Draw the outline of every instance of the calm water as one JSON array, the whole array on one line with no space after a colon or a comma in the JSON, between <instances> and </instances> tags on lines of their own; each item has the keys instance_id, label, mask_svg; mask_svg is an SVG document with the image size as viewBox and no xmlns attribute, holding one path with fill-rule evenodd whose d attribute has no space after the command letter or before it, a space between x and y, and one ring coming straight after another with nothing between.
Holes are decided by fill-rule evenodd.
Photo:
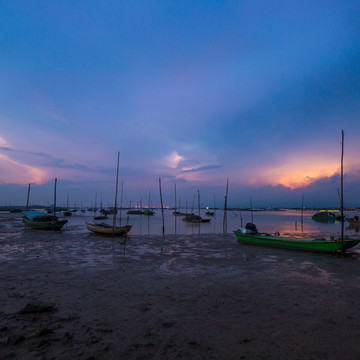
<instances>
[{"instance_id":1,"label":"calm water","mask_svg":"<svg viewBox=\"0 0 360 360\"><path fill-rule=\"evenodd\" d=\"M305 212L303 218L303 222L301 222L301 215L300 211L293 210L275 211L261 211L253 212L253 220L250 212L236 212L228 211L226 221L224 227L224 212L218 209L213 217L205 216L205 211L200 212L203 218L211 218L211 222L198 224L184 222L181 217L172 215L172 210L165 209L164 216L165 235L182 235L223 233L225 232L230 233L248 222L254 222L257 226L259 231L264 232L273 233L277 231L283 234L334 236L340 235L341 231L341 222L329 223L321 223L314 221L311 217L315 212ZM161 210L157 210L154 216L128 215L123 210L121 224L124 225L127 223L133 226L129 235L158 235L162 234L162 223ZM25 231L34 231L30 229L25 228L21 220L23 214L13 214L0 212L0 236L18 236ZM93 214L89 212L84 213L78 212L67 218L69 222L64 227L62 232L72 234L83 234L88 232L85 225L86 222L93 222ZM359 229L349 228L345 222L345 234L354 237L360 237ZM112 224L112 217L105 221ZM119 224L119 215L117 218L117 224ZM354 216L353 213L348 216Z\"/></svg>"}]
</instances>

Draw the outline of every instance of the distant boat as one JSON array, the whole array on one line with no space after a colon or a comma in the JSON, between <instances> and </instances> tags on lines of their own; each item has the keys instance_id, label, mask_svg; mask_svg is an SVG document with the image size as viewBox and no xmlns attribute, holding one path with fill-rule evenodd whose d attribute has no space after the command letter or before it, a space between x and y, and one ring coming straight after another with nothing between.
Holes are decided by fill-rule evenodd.
<instances>
[{"instance_id":1,"label":"distant boat","mask_svg":"<svg viewBox=\"0 0 360 360\"><path fill-rule=\"evenodd\" d=\"M339 220L341 220L341 216L339 216L337 211L333 212L334 211L321 211L316 213L312 216L313 221L314 220L320 222L333 222Z\"/></svg>"},{"instance_id":2,"label":"distant boat","mask_svg":"<svg viewBox=\"0 0 360 360\"><path fill-rule=\"evenodd\" d=\"M137 215L142 215L144 214L142 210L130 210L126 212L128 213L126 214Z\"/></svg>"},{"instance_id":3,"label":"distant boat","mask_svg":"<svg viewBox=\"0 0 360 360\"><path fill-rule=\"evenodd\" d=\"M25 225L33 229L54 230L60 230L69 220L59 220L57 216L45 214L41 212L24 211L22 220Z\"/></svg>"},{"instance_id":4,"label":"distant boat","mask_svg":"<svg viewBox=\"0 0 360 360\"><path fill-rule=\"evenodd\" d=\"M211 221L211 219L205 219L200 217L200 216L193 214L187 214L182 220L186 222L197 223L207 223Z\"/></svg>"},{"instance_id":5,"label":"distant boat","mask_svg":"<svg viewBox=\"0 0 360 360\"><path fill-rule=\"evenodd\" d=\"M333 252L340 251L342 247L341 239L334 239L333 237L329 240L322 238L312 238L280 236L279 234L275 235L257 232L256 227L251 229L250 225L254 225L248 223L245 228L240 229L234 232L239 242L244 244L291 249L318 252ZM343 249L349 249L359 244L360 240L354 239L350 239L346 236L343 242Z\"/></svg>"},{"instance_id":6,"label":"distant boat","mask_svg":"<svg viewBox=\"0 0 360 360\"><path fill-rule=\"evenodd\" d=\"M108 219L108 216L106 215L100 215L98 216L94 216L94 220L104 220Z\"/></svg>"},{"instance_id":7,"label":"distant boat","mask_svg":"<svg viewBox=\"0 0 360 360\"><path fill-rule=\"evenodd\" d=\"M23 211L23 209L15 208L16 209L12 209L8 212L13 213L22 213Z\"/></svg>"},{"instance_id":8,"label":"distant boat","mask_svg":"<svg viewBox=\"0 0 360 360\"><path fill-rule=\"evenodd\" d=\"M207 216L214 216L214 212L208 211L205 213Z\"/></svg>"},{"instance_id":9,"label":"distant boat","mask_svg":"<svg viewBox=\"0 0 360 360\"><path fill-rule=\"evenodd\" d=\"M154 211L149 209L145 209L143 212L143 215L149 216L153 216L155 213Z\"/></svg>"},{"instance_id":10,"label":"distant boat","mask_svg":"<svg viewBox=\"0 0 360 360\"><path fill-rule=\"evenodd\" d=\"M355 216L352 218L346 218L346 220L350 225L351 226L359 226L360 228L360 220L359 216Z\"/></svg>"},{"instance_id":11,"label":"distant boat","mask_svg":"<svg viewBox=\"0 0 360 360\"><path fill-rule=\"evenodd\" d=\"M174 211L171 213L175 216L185 216L188 214L178 211Z\"/></svg>"},{"instance_id":12,"label":"distant boat","mask_svg":"<svg viewBox=\"0 0 360 360\"><path fill-rule=\"evenodd\" d=\"M69 196L67 196L67 204L66 211L63 211L63 215L67 217L72 216L72 212L70 211L69 210Z\"/></svg>"},{"instance_id":13,"label":"distant boat","mask_svg":"<svg viewBox=\"0 0 360 360\"><path fill-rule=\"evenodd\" d=\"M114 227L111 225L104 223L98 224L94 224L86 223L86 226L88 230L96 233L104 235L123 236L125 235L131 230L132 226L130 225L118 227Z\"/></svg>"}]
</instances>

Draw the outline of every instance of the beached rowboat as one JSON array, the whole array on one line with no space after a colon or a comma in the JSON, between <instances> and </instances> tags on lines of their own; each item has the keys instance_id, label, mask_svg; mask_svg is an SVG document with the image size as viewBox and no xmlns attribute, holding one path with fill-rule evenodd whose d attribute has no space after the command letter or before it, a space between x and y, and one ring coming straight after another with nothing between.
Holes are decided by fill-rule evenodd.
<instances>
[{"instance_id":1,"label":"beached rowboat","mask_svg":"<svg viewBox=\"0 0 360 360\"><path fill-rule=\"evenodd\" d=\"M265 246L309 251L322 252L333 252L340 251L342 246L341 239L334 239L333 237L329 240L322 238L314 238L292 237L281 236L255 232L244 229L240 229L234 232L239 242L244 244ZM343 249L349 249L359 244L360 240L354 239L349 239L346 235L343 242Z\"/></svg>"},{"instance_id":2,"label":"beached rowboat","mask_svg":"<svg viewBox=\"0 0 360 360\"><path fill-rule=\"evenodd\" d=\"M86 226L88 230L99 234L115 236L123 236L125 235L131 230L132 226L130 225L118 227L114 227L110 225L105 223L97 224L86 223Z\"/></svg>"}]
</instances>

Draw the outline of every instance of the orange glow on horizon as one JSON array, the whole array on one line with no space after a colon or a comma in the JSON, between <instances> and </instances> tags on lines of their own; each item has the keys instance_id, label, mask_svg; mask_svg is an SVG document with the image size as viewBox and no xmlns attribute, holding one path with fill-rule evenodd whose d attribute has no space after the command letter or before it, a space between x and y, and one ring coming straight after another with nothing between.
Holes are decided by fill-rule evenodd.
<instances>
[{"instance_id":1,"label":"orange glow on horizon","mask_svg":"<svg viewBox=\"0 0 360 360\"><path fill-rule=\"evenodd\" d=\"M304 187L321 178L326 177L330 177L339 172L339 162L333 159L329 160L322 158L317 159L309 156L298 159L292 159L288 162L275 167L262 170L254 177L249 182L253 184L260 183L267 183L273 185L282 185L291 189L294 189Z\"/></svg>"}]
</instances>

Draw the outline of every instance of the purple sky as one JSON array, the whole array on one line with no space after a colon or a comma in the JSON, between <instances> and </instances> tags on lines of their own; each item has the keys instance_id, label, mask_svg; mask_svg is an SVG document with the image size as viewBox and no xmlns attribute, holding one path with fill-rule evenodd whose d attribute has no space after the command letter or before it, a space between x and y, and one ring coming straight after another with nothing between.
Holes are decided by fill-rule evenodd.
<instances>
[{"instance_id":1,"label":"purple sky","mask_svg":"<svg viewBox=\"0 0 360 360\"><path fill-rule=\"evenodd\" d=\"M229 178L229 206L249 206L250 196L255 206L300 206L304 194L306 206L335 206L339 203L337 190L340 184L341 129L345 130L345 206L360 206L360 124L360 1L158 1L55 1L3 1L0 13L0 205L26 203L27 183L32 183L31 203L36 204L52 203L54 178L58 177L58 201L64 204L68 195L72 204L90 206L98 192L105 205L114 203L117 152L120 151L120 182L124 182L124 205L142 201L147 204L150 190L152 204L159 204L158 178L162 179L164 202L173 206L175 182L181 204L190 203L199 188L203 205L223 205L227 178Z\"/></svg>"}]
</instances>

